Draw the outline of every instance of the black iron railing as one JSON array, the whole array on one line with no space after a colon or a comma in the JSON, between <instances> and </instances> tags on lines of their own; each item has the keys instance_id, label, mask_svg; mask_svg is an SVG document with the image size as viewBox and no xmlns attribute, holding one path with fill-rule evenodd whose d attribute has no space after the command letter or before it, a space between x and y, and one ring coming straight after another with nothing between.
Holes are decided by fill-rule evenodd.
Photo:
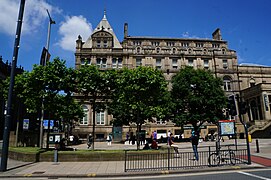
<instances>
[{"instance_id":1,"label":"black iron railing","mask_svg":"<svg viewBox=\"0 0 271 180\"><path fill-rule=\"evenodd\" d=\"M240 164L247 164L247 149L243 146L236 146L230 149L232 155L228 156L226 155L229 154L229 145L225 146L221 146L219 151L219 155L216 147L212 146L198 147L198 153L199 159L197 162L194 158L194 154L192 148L178 148L179 154L176 154L174 150L170 147L163 150L130 151L129 150L125 151L125 172L132 171L145 171L166 170L172 170L190 168L209 167L214 165L209 163L209 159L210 155L214 153L218 155L220 163L215 164L215 166L233 165Z\"/></svg>"}]
</instances>

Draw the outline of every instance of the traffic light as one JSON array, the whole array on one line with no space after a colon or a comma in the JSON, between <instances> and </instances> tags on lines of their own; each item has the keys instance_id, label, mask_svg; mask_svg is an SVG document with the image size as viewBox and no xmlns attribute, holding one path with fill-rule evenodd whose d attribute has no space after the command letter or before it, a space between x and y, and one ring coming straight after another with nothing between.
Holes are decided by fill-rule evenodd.
<instances>
[{"instance_id":1,"label":"traffic light","mask_svg":"<svg viewBox=\"0 0 271 180\"><path fill-rule=\"evenodd\" d=\"M236 104L235 99L235 95L230 95L228 98L228 110L230 115L232 116L236 116L237 114Z\"/></svg>"}]
</instances>

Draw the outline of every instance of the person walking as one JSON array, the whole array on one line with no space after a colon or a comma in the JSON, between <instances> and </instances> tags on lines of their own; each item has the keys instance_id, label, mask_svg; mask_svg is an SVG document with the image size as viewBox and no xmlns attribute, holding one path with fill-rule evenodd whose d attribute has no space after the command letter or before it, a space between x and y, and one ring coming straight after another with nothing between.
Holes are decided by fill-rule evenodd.
<instances>
[{"instance_id":1,"label":"person walking","mask_svg":"<svg viewBox=\"0 0 271 180\"><path fill-rule=\"evenodd\" d=\"M87 146L88 150L92 145L93 141L93 137L92 134L89 134L87 144L88 148Z\"/></svg>"},{"instance_id":2,"label":"person walking","mask_svg":"<svg viewBox=\"0 0 271 180\"><path fill-rule=\"evenodd\" d=\"M179 157L178 146L174 144L174 137L172 133L170 135L169 142L169 146L173 148L176 154L176 157Z\"/></svg>"},{"instance_id":3,"label":"person walking","mask_svg":"<svg viewBox=\"0 0 271 180\"><path fill-rule=\"evenodd\" d=\"M190 139L191 139L192 146L195 158L194 160L198 161L199 160L197 146L198 148L199 137L199 133L196 131L192 130L192 131L191 135L192 134Z\"/></svg>"}]
</instances>

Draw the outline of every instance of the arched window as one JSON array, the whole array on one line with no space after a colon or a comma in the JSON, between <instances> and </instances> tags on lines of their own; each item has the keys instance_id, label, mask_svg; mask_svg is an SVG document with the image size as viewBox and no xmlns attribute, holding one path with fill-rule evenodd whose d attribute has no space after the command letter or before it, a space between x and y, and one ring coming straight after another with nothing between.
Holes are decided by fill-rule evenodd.
<instances>
[{"instance_id":1,"label":"arched window","mask_svg":"<svg viewBox=\"0 0 271 180\"><path fill-rule=\"evenodd\" d=\"M232 80L229 76L225 76L224 78L223 76L223 80L224 90L227 91L231 91L232 89L231 84L231 80Z\"/></svg>"},{"instance_id":2,"label":"arched window","mask_svg":"<svg viewBox=\"0 0 271 180\"><path fill-rule=\"evenodd\" d=\"M160 48L158 48L160 47L156 48L156 53L159 54L160 52Z\"/></svg>"},{"instance_id":3,"label":"arched window","mask_svg":"<svg viewBox=\"0 0 271 180\"><path fill-rule=\"evenodd\" d=\"M137 50L136 50L138 54L141 52L141 48L139 47L137 47Z\"/></svg>"},{"instance_id":4,"label":"arched window","mask_svg":"<svg viewBox=\"0 0 271 180\"><path fill-rule=\"evenodd\" d=\"M79 121L80 125L88 125L88 112L89 110L87 106L85 105L81 106L83 107L84 115L84 116L81 120L80 118L80 123Z\"/></svg>"}]
</instances>

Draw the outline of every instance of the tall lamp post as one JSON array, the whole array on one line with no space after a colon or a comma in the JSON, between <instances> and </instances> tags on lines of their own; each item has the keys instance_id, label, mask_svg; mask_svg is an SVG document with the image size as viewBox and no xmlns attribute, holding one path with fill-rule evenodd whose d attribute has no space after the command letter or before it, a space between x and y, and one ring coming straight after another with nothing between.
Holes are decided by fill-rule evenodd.
<instances>
[{"instance_id":1,"label":"tall lamp post","mask_svg":"<svg viewBox=\"0 0 271 180\"><path fill-rule=\"evenodd\" d=\"M50 36L51 30L51 26L52 24L56 24L57 23L53 20L52 19L48 10L47 8L47 11L49 19L48 29L47 38L46 46L45 51L45 56L44 60L41 61L41 65L45 66L50 57L49 52ZM44 113L44 96L42 100L42 101L40 124L40 138L39 143L40 141L39 147L42 148L43 146L43 129ZM48 124L48 132L50 129L50 120L47 121L49 121Z\"/></svg>"},{"instance_id":2,"label":"tall lamp post","mask_svg":"<svg viewBox=\"0 0 271 180\"><path fill-rule=\"evenodd\" d=\"M9 144L10 126L12 118L12 104L14 83L17 61L19 46L21 31L22 24L23 20L23 16L25 3L25 0L21 0L18 18L16 34L15 39L13 54L11 71L10 78L10 82L8 94L7 113L5 117L4 129L3 140L2 152L1 159L1 166L0 171L6 171L7 169L8 150Z\"/></svg>"}]
</instances>

